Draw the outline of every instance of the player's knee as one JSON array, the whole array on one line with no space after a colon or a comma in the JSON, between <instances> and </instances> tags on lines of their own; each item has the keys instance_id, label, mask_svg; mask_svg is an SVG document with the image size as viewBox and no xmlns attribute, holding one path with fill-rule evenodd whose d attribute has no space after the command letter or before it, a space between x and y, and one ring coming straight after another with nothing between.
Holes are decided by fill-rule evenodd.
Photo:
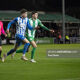
<instances>
[{"instance_id":1,"label":"player's knee","mask_svg":"<svg viewBox=\"0 0 80 80\"><path fill-rule=\"evenodd\" d=\"M37 45L35 45L34 48L37 48Z\"/></svg>"},{"instance_id":2,"label":"player's knee","mask_svg":"<svg viewBox=\"0 0 80 80\"><path fill-rule=\"evenodd\" d=\"M36 47L37 49L37 44Z\"/></svg>"},{"instance_id":3,"label":"player's knee","mask_svg":"<svg viewBox=\"0 0 80 80\"><path fill-rule=\"evenodd\" d=\"M29 46L30 46L30 43L25 43Z\"/></svg>"},{"instance_id":4,"label":"player's knee","mask_svg":"<svg viewBox=\"0 0 80 80\"><path fill-rule=\"evenodd\" d=\"M23 46L27 47L25 46L30 46L30 43L27 43Z\"/></svg>"},{"instance_id":5,"label":"player's knee","mask_svg":"<svg viewBox=\"0 0 80 80\"><path fill-rule=\"evenodd\" d=\"M31 43L26 39L22 40L25 42L23 43Z\"/></svg>"},{"instance_id":6,"label":"player's knee","mask_svg":"<svg viewBox=\"0 0 80 80\"><path fill-rule=\"evenodd\" d=\"M31 43L28 41L26 41L26 43Z\"/></svg>"}]
</instances>

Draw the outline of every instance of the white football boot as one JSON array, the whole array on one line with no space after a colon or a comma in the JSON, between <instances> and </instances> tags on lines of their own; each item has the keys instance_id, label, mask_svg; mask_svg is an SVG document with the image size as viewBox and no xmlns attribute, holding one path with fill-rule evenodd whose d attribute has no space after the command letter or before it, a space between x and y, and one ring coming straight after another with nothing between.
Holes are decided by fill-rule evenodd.
<instances>
[{"instance_id":1,"label":"white football boot","mask_svg":"<svg viewBox=\"0 0 80 80\"><path fill-rule=\"evenodd\" d=\"M35 63L37 62L33 59L31 59L30 62Z\"/></svg>"},{"instance_id":2,"label":"white football boot","mask_svg":"<svg viewBox=\"0 0 80 80\"><path fill-rule=\"evenodd\" d=\"M25 61L29 60L24 56L22 56L21 59Z\"/></svg>"}]
</instances>

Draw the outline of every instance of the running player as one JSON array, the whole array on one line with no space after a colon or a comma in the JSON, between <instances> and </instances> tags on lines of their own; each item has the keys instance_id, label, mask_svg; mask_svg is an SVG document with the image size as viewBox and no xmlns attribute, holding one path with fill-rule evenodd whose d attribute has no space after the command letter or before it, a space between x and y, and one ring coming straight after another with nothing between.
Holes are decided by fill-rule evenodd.
<instances>
[{"instance_id":1,"label":"running player","mask_svg":"<svg viewBox=\"0 0 80 80\"><path fill-rule=\"evenodd\" d=\"M26 51L28 47L30 44L29 42L24 35L25 35L26 28L30 29L28 30L33 30L34 28L30 26L29 21L29 19L27 17L27 10L26 9L22 9L21 12L21 16L16 18L9 23L7 29L7 33L9 33L9 31L11 24L14 24L15 22L16 26L16 36L15 34L16 43L13 49L10 50L7 54L8 55L5 54L3 55L2 62L4 62L5 58L16 51L17 49L22 43L23 41L25 43L23 51L23 54L21 58L23 60L28 60L25 56Z\"/></svg>"}]
</instances>

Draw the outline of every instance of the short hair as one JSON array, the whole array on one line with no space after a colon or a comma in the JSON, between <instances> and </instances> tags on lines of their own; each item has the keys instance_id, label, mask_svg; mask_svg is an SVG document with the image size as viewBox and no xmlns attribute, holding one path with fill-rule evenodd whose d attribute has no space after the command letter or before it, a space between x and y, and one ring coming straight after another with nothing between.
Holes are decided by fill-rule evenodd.
<instances>
[{"instance_id":1,"label":"short hair","mask_svg":"<svg viewBox=\"0 0 80 80\"><path fill-rule=\"evenodd\" d=\"M39 12L36 11L32 11L32 15Z\"/></svg>"},{"instance_id":2,"label":"short hair","mask_svg":"<svg viewBox=\"0 0 80 80\"><path fill-rule=\"evenodd\" d=\"M25 9L21 9L20 13L22 14L28 11Z\"/></svg>"}]
</instances>

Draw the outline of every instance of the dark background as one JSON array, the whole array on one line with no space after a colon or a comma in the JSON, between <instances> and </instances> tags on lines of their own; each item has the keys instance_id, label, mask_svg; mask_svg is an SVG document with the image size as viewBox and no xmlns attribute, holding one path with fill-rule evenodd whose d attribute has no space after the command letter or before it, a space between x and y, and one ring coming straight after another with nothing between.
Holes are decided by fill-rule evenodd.
<instances>
[{"instance_id":1,"label":"dark background","mask_svg":"<svg viewBox=\"0 0 80 80\"><path fill-rule=\"evenodd\" d=\"M0 10L15 10L19 11L20 9L25 8L29 11L38 10L38 11L53 12L62 12L62 0L0 0ZM77 18L80 18L80 0L65 0L66 12L66 14L73 16Z\"/></svg>"},{"instance_id":2,"label":"dark background","mask_svg":"<svg viewBox=\"0 0 80 80\"><path fill-rule=\"evenodd\" d=\"M55 13L59 13L57 12L61 13L62 11L62 0L1 0L0 3L0 10L4 11L7 10L14 10L18 11L22 9L23 8L28 9L26 10L31 11L35 10L48 12ZM76 18L79 18L80 20L80 0L65 0L65 13ZM57 35L59 31L60 32L63 32L59 30L62 30L61 26L62 28L62 26L57 25L53 23L49 24L50 23L45 23L44 22L45 26L48 26L51 30L51 28L55 30L56 33L52 35L52 34L48 32L50 34L47 34L47 32L43 30L40 31L42 32L38 31L39 33L40 34L35 36L41 37L45 37L43 36L48 37L53 37ZM69 31L69 33L70 31L69 36L74 36L74 33L77 37L79 33L78 32L79 28L78 30L78 26L76 30L76 26L75 28L70 28ZM13 30L12 28L12 34L15 34ZM72 27L74 27L73 24Z\"/></svg>"},{"instance_id":3,"label":"dark background","mask_svg":"<svg viewBox=\"0 0 80 80\"><path fill-rule=\"evenodd\" d=\"M61 10L62 0L0 0L0 10L20 10L21 8L25 8L30 11L35 9L43 11L60 11ZM80 7L80 2L79 4L80 0L65 0L66 2L66 8L67 8L71 7L69 8L74 7Z\"/></svg>"}]
</instances>

